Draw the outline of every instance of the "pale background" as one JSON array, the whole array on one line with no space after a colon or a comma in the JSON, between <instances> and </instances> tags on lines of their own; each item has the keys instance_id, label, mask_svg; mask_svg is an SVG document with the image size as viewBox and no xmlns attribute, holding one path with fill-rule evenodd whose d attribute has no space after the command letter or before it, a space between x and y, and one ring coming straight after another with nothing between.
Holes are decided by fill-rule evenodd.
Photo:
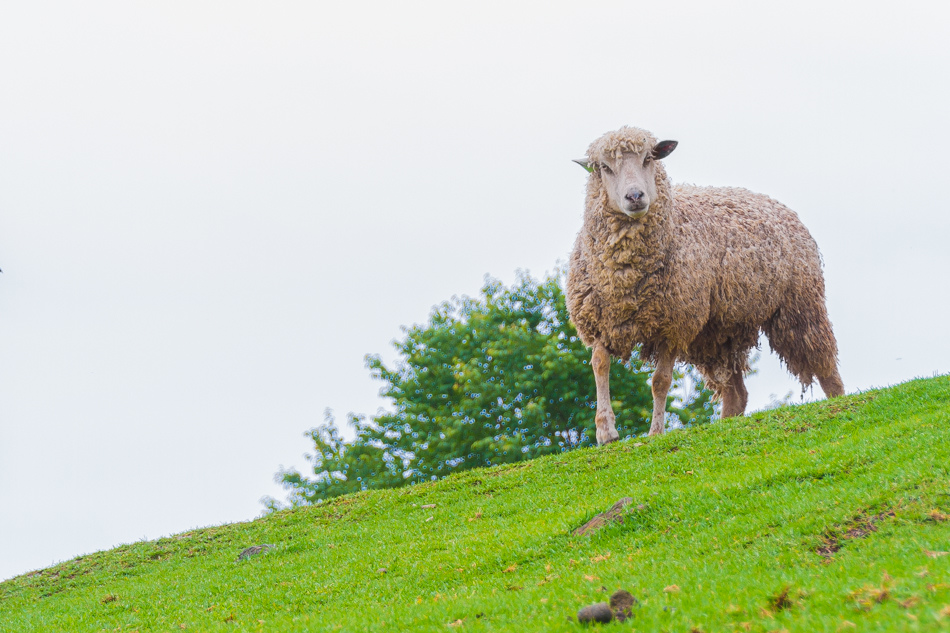
<instances>
[{"instance_id":1,"label":"pale background","mask_svg":"<svg viewBox=\"0 0 950 633\"><path fill-rule=\"evenodd\" d=\"M306 467L304 431L320 422L324 408L369 413L384 405L362 362L368 351L392 360L391 343L402 325L425 321L432 305L457 294L475 294L488 272L510 283L519 267L540 275L566 259L580 224L585 173L571 162L600 133L631 123L681 143L665 164L674 181L741 186L767 193L796 209L824 251L829 307L841 348L841 372L849 392L950 371L947 153L950 146L950 5L943 2L505 2L171 2L5 3L0 11L0 388L0 579L98 549L258 515L262 495L285 496L272 478L280 466ZM760 374L749 380L752 409L797 388L764 348Z\"/></svg>"}]
</instances>

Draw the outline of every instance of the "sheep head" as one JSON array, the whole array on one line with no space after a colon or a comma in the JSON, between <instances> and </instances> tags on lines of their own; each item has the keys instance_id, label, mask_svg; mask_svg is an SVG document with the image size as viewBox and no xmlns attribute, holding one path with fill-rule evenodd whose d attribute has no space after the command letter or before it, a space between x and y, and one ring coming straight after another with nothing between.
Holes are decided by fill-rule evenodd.
<instances>
[{"instance_id":1,"label":"sheep head","mask_svg":"<svg viewBox=\"0 0 950 633\"><path fill-rule=\"evenodd\" d=\"M653 134L638 128L624 127L619 130L605 134L590 145L585 159L576 161L591 173L591 177L599 180L606 194L611 210L621 213L632 219L637 220L644 217L658 197L657 178L657 161L669 155L677 145L676 141L657 141ZM660 167L660 177L665 179L665 174Z\"/></svg>"}]
</instances>

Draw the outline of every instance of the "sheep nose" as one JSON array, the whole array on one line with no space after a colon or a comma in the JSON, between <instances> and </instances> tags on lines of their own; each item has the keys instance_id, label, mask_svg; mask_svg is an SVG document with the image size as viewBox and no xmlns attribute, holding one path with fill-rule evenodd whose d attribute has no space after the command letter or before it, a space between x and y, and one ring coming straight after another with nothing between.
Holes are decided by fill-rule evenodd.
<instances>
[{"instance_id":1,"label":"sheep nose","mask_svg":"<svg viewBox=\"0 0 950 633\"><path fill-rule=\"evenodd\" d=\"M644 196L643 192L636 190L631 190L625 195L625 199L626 199L633 203L640 203Z\"/></svg>"}]
</instances>

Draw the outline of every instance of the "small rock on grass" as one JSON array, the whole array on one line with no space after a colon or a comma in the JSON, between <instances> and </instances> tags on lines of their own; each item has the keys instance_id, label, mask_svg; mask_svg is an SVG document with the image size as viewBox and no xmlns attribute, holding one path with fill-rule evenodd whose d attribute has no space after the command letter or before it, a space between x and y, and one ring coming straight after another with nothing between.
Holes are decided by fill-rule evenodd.
<instances>
[{"instance_id":1,"label":"small rock on grass","mask_svg":"<svg viewBox=\"0 0 950 633\"><path fill-rule=\"evenodd\" d=\"M574 530L572 534L576 536L586 535L595 531L614 521L623 523L623 512L625 507L633 502L633 499L629 497L624 497L617 502L607 511L597 515L583 525ZM636 509L641 510L646 506L641 503Z\"/></svg>"},{"instance_id":2,"label":"small rock on grass","mask_svg":"<svg viewBox=\"0 0 950 633\"><path fill-rule=\"evenodd\" d=\"M613 618L613 614L610 607L607 603L602 602L582 608L578 613L577 619L581 623L588 623L592 622L609 623Z\"/></svg>"},{"instance_id":3,"label":"small rock on grass","mask_svg":"<svg viewBox=\"0 0 950 633\"><path fill-rule=\"evenodd\" d=\"M267 544L260 545L249 547L243 550L238 556L238 561L245 560L266 550L271 549L275 545Z\"/></svg>"}]
</instances>

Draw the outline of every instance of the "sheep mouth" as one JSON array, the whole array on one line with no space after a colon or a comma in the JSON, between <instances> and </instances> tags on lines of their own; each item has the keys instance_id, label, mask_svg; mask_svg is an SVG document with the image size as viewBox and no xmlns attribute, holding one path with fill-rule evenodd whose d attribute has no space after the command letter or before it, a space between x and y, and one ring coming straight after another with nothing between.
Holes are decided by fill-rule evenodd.
<instances>
[{"instance_id":1,"label":"sheep mouth","mask_svg":"<svg viewBox=\"0 0 950 633\"><path fill-rule=\"evenodd\" d=\"M632 208L623 208L622 210L625 215L632 219L640 219L646 215L649 209L649 205L645 205L643 206L639 206Z\"/></svg>"}]
</instances>

